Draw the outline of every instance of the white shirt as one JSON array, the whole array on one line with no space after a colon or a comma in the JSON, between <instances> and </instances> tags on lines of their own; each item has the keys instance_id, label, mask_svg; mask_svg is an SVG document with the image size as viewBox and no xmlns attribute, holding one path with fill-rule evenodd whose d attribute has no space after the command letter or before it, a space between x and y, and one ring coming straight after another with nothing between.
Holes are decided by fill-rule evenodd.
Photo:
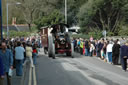
<instances>
[{"instance_id":1,"label":"white shirt","mask_svg":"<svg viewBox=\"0 0 128 85\"><path fill-rule=\"evenodd\" d=\"M112 52L112 50L113 44L108 44L107 47L107 52Z\"/></svg>"}]
</instances>

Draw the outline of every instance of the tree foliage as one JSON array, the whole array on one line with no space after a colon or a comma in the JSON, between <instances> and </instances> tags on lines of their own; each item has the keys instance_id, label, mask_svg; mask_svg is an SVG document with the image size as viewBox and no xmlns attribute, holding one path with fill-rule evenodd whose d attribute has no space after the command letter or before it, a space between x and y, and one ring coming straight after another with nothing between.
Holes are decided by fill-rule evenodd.
<instances>
[{"instance_id":1,"label":"tree foliage","mask_svg":"<svg viewBox=\"0 0 128 85\"><path fill-rule=\"evenodd\" d=\"M51 14L44 16L41 18L39 18L36 22L35 20L35 24L36 24L38 29L40 29L40 27L47 26L60 23L64 23L64 18L63 14L61 14L58 10L54 10Z\"/></svg>"},{"instance_id":2,"label":"tree foliage","mask_svg":"<svg viewBox=\"0 0 128 85\"><path fill-rule=\"evenodd\" d=\"M96 32L96 30L98 30L102 32L103 30L107 30L110 36L111 35L120 35L120 33L123 34L123 27L121 26L128 26L128 0L67 0L67 7L68 19L68 23L70 26L75 25L79 25L81 28L81 32L83 32L87 33L92 31ZM64 22L64 17L65 9L64 11L65 5L65 0L8 0L10 1L9 3L13 1L22 3L20 4L22 5L16 5L17 9L14 7L10 7L9 10L9 19L11 22L11 17L17 17L18 24L19 23L27 23L30 28L31 28L31 24L36 24L38 28L49 25L59 23ZM6 1L4 0L3 1L2 6L3 4L3 10L6 10ZM6 23L6 11L3 11L4 23Z\"/></svg>"},{"instance_id":3,"label":"tree foliage","mask_svg":"<svg viewBox=\"0 0 128 85\"><path fill-rule=\"evenodd\" d=\"M126 8L128 3L128 0L88 0L88 2L83 5L80 9L80 12L78 13L79 21L80 26L84 29L85 32L96 29L97 28L99 30L106 30L110 32L116 32L117 29L118 31L120 23L124 20L125 20L127 16L126 14L127 13L126 11L128 8ZM126 16L124 16L125 14ZM86 29L87 28L89 29Z\"/></svg>"},{"instance_id":4,"label":"tree foliage","mask_svg":"<svg viewBox=\"0 0 128 85\"><path fill-rule=\"evenodd\" d=\"M81 6L86 2L88 1L86 0L67 0L68 2L67 1L67 6L68 12L67 10L68 16L68 23L70 26L74 25L78 25L78 20L77 13L78 13Z\"/></svg>"}]
</instances>

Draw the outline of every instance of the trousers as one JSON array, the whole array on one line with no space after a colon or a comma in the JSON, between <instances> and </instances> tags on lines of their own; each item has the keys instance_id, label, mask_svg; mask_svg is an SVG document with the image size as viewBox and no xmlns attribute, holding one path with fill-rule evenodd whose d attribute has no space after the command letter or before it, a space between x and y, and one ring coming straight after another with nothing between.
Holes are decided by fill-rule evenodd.
<instances>
[{"instance_id":1,"label":"trousers","mask_svg":"<svg viewBox=\"0 0 128 85\"><path fill-rule=\"evenodd\" d=\"M122 58L122 63L121 61L122 67L123 70L127 70L127 58Z\"/></svg>"},{"instance_id":2,"label":"trousers","mask_svg":"<svg viewBox=\"0 0 128 85\"><path fill-rule=\"evenodd\" d=\"M2 78L0 78L0 85L5 85L3 83L4 79Z\"/></svg>"},{"instance_id":3,"label":"trousers","mask_svg":"<svg viewBox=\"0 0 128 85\"><path fill-rule=\"evenodd\" d=\"M9 72L5 73L7 80L7 85L11 85L11 78L8 74L8 73ZM0 78L0 85L5 85L4 82L4 78Z\"/></svg>"},{"instance_id":4,"label":"trousers","mask_svg":"<svg viewBox=\"0 0 128 85\"><path fill-rule=\"evenodd\" d=\"M16 75L18 76L22 76L23 72L23 60L16 60Z\"/></svg>"},{"instance_id":5,"label":"trousers","mask_svg":"<svg viewBox=\"0 0 128 85\"><path fill-rule=\"evenodd\" d=\"M113 63L112 62L112 52L108 52L108 58L109 62Z\"/></svg>"}]
</instances>

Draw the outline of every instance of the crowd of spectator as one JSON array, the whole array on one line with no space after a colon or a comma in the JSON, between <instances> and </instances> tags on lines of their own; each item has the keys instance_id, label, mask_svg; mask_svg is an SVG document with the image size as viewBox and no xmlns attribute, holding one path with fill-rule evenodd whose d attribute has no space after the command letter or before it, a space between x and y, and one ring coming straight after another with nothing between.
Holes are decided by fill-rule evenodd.
<instances>
[{"instance_id":1,"label":"crowd of spectator","mask_svg":"<svg viewBox=\"0 0 128 85\"><path fill-rule=\"evenodd\" d=\"M4 85L5 76L7 79L7 85L11 85L11 77L10 72L12 69L16 69L16 76L22 76L23 74L23 64L25 60L28 61L32 62L31 63L31 67L34 67L36 64L36 60L38 52L38 49L37 48L41 46L40 42L40 38L36 38L32 37L34 38L17 38L7 39L3 39L0 43L0 85Z\"/></svg>"},{"instance_id":2,"label":"crowd of spectator","mask_svg":"<svg viewBox=\"0 0 128 85\"><path fill-rule=\"evenodd\" d=\"M74 46L74 50L82 55L88 56L92 57L95 56L102 60L104 60L104 61L114 65L121 65L123 70L125 71L127 70L127 66L128 52L128 43L127 39L123 38L119 40L119 39L114 40L112 39L108 39L110 40L106 39L94 40L92 36L90 39L81 39L83 38L75 39L74 37L73 42Z\"/></svg>"}]
</instances>

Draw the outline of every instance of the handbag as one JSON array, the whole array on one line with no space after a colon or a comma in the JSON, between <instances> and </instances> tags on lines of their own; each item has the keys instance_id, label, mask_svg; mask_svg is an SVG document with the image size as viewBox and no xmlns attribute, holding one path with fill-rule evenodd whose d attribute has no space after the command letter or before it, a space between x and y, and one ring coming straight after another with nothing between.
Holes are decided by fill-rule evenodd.
<instances>
[{"instance_id":1,"label":"handbag","mask_svg":"<svg viewBox=\"0 0 128 85\"><path fill-rule=\"evenodd\" d=\"M10 67L8 75L11 76L13 75L13 71Z\"/></svg>"}]
</instances>

